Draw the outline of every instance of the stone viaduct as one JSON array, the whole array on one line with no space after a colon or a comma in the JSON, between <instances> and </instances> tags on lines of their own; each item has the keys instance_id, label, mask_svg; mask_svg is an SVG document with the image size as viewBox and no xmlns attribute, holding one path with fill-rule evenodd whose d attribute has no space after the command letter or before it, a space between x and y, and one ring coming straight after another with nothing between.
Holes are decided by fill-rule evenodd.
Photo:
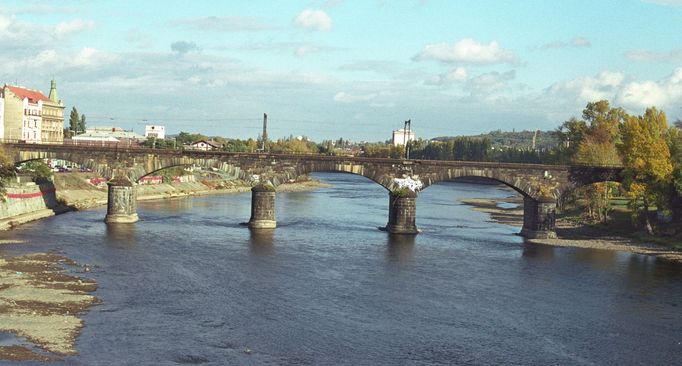
<instances>
[{"instance_id":1,"label":"stone viaduct","mask_svg":"<svg viewBox=\"0 0 682 366\"><path fill-rule=\"evenodd\" d=\"M106 221L112 223L137 222L135 184L140 178L165 168L179 166L198 166L225 171L252 185L252 210L249 226L253 228L274 228L276 224L274 213L276 186L312 172L344 172L365 176L388 190L389 200L387 231L398 234L416 234L416 201L417 193L435 183L461 177L483 177L505 184L524 196L524 222L521 235L531 238L555 237L555 212L557 201L566 191L576 186L607 180L620 181L620 168L451 161L389 159L297 154L244 153L185 150L163 150L133 147L19 144L3 144L16 164L37 159L60 159L86 166L105 177L110 177Z\"/></svg>"}]
</instances>

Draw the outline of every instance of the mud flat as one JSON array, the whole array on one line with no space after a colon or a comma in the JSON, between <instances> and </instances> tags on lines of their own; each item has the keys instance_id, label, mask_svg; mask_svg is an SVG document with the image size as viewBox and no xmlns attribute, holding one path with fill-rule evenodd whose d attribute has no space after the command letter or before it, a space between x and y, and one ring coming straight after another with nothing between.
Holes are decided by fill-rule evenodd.
<instances>
[{"instance_id":1,"label":"mud flat","mask_svg":"<svg viewBox=\"0 0 682 366\"><path fill-rule=\"evenodd\" d=\"M25 360L46 361L58 361L59 357L77 354L75 342L84 324L83 320L78 317L99 301L91 293L95 291L97 286L94 280L74 276L66 273L64 267L78 265L71 260L55 253L38 253L12 257L0 257L0 334L12 334L18 341L13 344L0 347L0 360L21 361ZM20 241L4 241L2 245L20 244ZM89 272L89 267L78 267L84 272Z\"/></svg>"}]
</instances>

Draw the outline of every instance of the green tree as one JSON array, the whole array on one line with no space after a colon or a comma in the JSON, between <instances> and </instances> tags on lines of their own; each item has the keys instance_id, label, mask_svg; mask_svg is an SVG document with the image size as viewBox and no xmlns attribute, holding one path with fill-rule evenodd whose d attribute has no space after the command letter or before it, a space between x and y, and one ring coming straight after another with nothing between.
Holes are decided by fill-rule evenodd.
<instances>
[{"instance_id":1,"label":"green tree","mask_svg":"<svg viewBox=\"0 0 682 366\"><path fill-rule=\"evenodd\" d=\"M30 174L34 180L39 180L44 179L51 180L53 173L52 169L42 160L33 160L23 164L22 171Z\"/></svg>"},{"instance_id":2,"label":"green tree","mask_svg":"<svg viewBox=\"0 0 682 366\"><path fill-rule=\"evenodd\" d=\"M565 122L554 132L559 142L559 147L564 153L566 160L570 160L577 152L578 147L582 141L588 129L587 121L579 120L574 117Z\"/></svg>"},{"instance_id":3,"label":"green tree","mask_svg":"<svg viewBox=\"0 0 682 366\"><path fill-rule=\"evenodd\" d=\"M620 129L627 115L621 108L611 108L607 100L602 100L594 103L588 103L586 107L583 111L583 117L586 126L589 122L589 127L583 133L574 156L574 162L582 164L595 165L621 165L621 158L616 146L620 141Z\"/></svg>"},{"instance_id":4,"label":"green tree","mask_svg":"<svg viewBox=\"0 0 682 366\"><path fill-rule=\"evenodd\" d=\"M643 116L627 118L623 126L623 139L621 148L624 164L624 183L633 213L633 221L638 222L643 219L645 227L648 233L653 234L653 230L649 216L649 208L655 204L659 210L667 206L669 196L667 192L672 181L672 175L673 169L668 141L668 128L665 114L652 106L646 110Z\"/></svg>"},{"instance_id":5,"label":"green tree","mask_svg":"<svg viewBox=\"0 0 682 366\"><path fill-rule=\"evenodd\" d=\"M86 129L86 117L83 113L83 115L81 115L78 123L78 129L79 133L84 133Z\"/></svg>"},{"instance_id":6,"label":"green tree","mask_svg":"<svg viewBox=\"0 0 682 366\"><path fill-rule=\"evenodd\" d=\"M77 134L80 121L79 114L76 107L75 106L71 109L69 121L69 126L70 130Z\"/></svg>"},{"instance_id":7,"label":"green tree","mask_svg":"<svg viewBox=\"0 0 682 366\"><path fill-rule=\"evenodd\" d=\"M8 179L15 176L15 169L14 162L9 158L9 154L5 151L4 147L0 146L0 195L4 196L6 184Z\"/></svg>"}]
</instances>

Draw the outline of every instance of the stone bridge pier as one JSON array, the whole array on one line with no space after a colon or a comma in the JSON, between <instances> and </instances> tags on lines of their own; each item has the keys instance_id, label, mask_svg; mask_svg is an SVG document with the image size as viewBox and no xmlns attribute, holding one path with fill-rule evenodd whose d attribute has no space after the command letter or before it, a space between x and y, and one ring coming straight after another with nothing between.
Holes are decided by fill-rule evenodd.
<instances>
[{"instance_id":1,"label":"stone bridge pier","mask_svg":"<svg viewBox=\"0 0 682 366\"><path fill-rule=\"evenodd\" d=\"M397 192L389 192L389 207L388 222L384 230L393 234L418 234L419 232L416 226L416 202L417 194L410 190Z\"/></svg>"},{"instance_id":2,"label":"stone bridge pier","mask_svg":"<svg viewBox=\"0 0 682 366\"><path fill-rule=\"evenodd\" d=\"M524 217L523 226L520 234L527 238L536 238L540 239L557 238L555 227L556 199L549 197L542 197L538 199L534 199L528 196L524 196Z\"/></svg>"},{"instance_id":3,"label":"stone bridge pier","mask_svg":"<svg viewBox=\"0 0 682 366\"><path fill-rule=\"evenodd\" d=\"M527 238L534 239L540 239L557 238L555 230L556 199L550 197L545 197L537 199L528 196L524 196L524 216L523 225L520 235ZM397 193L389 192L389 207L388 222L385 228L381 229L393 234L407 234L414 235L420 232L416 225L416 204L417 192L409 191Z\"/></svg>"},{"instance_id":4,"label":"stone bridge pier","mask_svg":"<svg viewBox=\"0 0 682 366\"><path fill-rule=\"evenodd\" d=\"M135 184L125 175L119 175L107 182L108 188L108 193L107 212L105 219L105 223L133 223L139 220L137 213L137 197Z\"/></svg>"},{"instance_id":5,"label":"stone bridge pier","mask_svg":"<svg viewBox=\"0 0 682 366\"><path fill-rule=\"evenodd\" d=\"M251 208L251 216L248 225L251 229L272 229L276 228L275 211L275 204L276 190L274 186L270 184L258 184L251 189L252 193Z\"/></svg>"}]
</instances>

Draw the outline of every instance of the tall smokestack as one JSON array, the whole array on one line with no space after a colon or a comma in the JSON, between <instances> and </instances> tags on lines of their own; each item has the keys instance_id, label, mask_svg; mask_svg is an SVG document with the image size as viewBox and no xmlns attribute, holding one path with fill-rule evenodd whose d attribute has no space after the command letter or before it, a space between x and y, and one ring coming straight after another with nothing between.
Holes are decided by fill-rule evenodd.
<instances>
[{"instance_id":1,"label":"tall smokestack","mask_svg":"<svg viewBox=\"0 0 682 366\"><path fill-rule=\"evenodd\" d=\"M262 143L262 147L263 151L265 151L266 143L268 139L267 130L267 113L264 113L263 116L263 124Z\"/></svg>"}]
</instances>

